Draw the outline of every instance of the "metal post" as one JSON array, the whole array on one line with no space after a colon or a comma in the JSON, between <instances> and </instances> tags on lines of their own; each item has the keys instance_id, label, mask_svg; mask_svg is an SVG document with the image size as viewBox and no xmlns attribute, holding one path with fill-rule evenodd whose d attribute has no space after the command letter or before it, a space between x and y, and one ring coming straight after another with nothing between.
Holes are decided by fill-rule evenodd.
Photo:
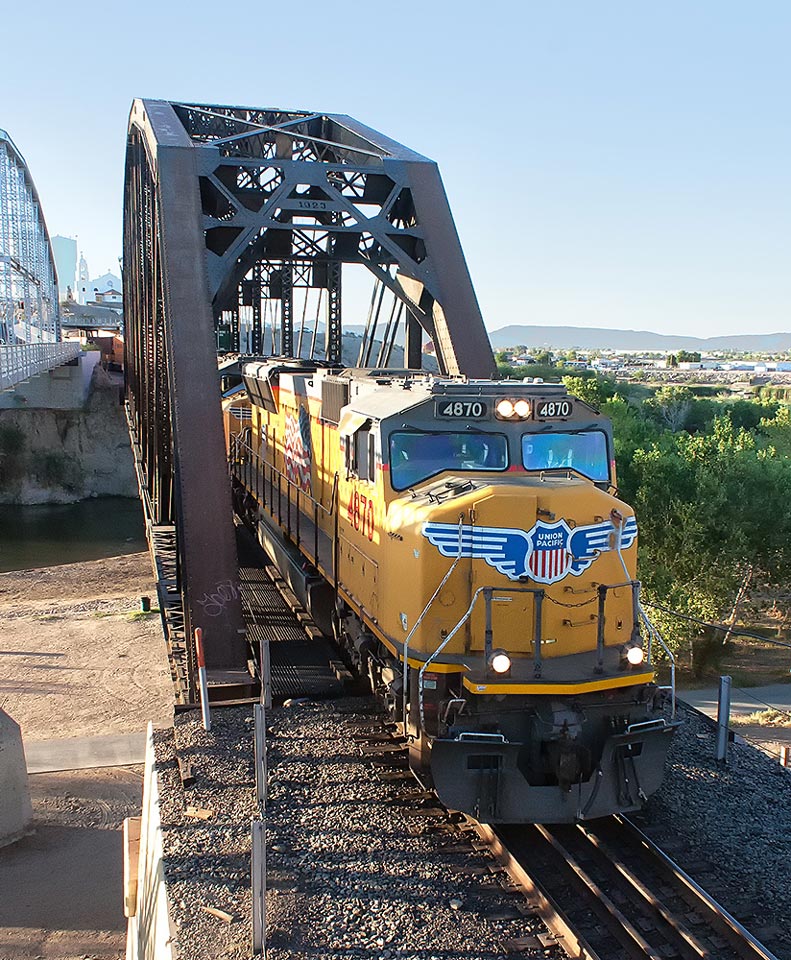
<instances>
[{"instance_id":1,"label":"metal post","mask_svg":"<svg viewBox=\"0 0 791 960\"><path fill-rule=\"evenodd\" d=\"M313 519L314 525L314 564L317 568L319 566L318 545L318 535L319 513L319 509L318 504L314 502L314 515Z\"/></svg>"},{"instance_id":2,"label":"metal post","mask_svg":"<svg viewBox=\"0 0 791 960\"><path fill-rule=\"evenodd\" d=\"M534 592L535 613L534 636L534 678L540 678L542 671L542 653L541 644L542 640L541 636L542 630L542 607L544 596L544 591L540 589Z\"/></svg>"},{"instance_id":3,"label":"metal post","mask_svg":"<svg viewBox=\"0 0 791 960\"><path fill-rule=\"evenodd\" d=\"M727 749L729 737L729 721L732 677L728 676L720 676L717 728L716 761L727 762Z\"/></svg>"},{"instance_id":4,"label":"metal post","mask_svg":"<svg viewBox=\"0 0 791 960\"><path fill-rule=\"evenodd\" d=\"M211 731L211 722L209 700L203 641L202 629L199 627L194 630L195 643L198 668L202 719L204 730Z\"/></svg>"},{"instance_id":5,"label":"metal post","mask_svg":"<svg viewBox=\"0 0 791 960\"><path fill-rule=\"evenodd\" d=\"M488 674L488 665L491 657L493 646L492 613L492 596L493 588L489 587L485 587L483 591L484 595L485 607L485 655L484 659L485 663L485 668Z\"/></svg>"},{"instance_id":6,"label":"metal post","mask_svg":"<svg viewBox=\"0 0 791 960\"><path fill-rule=\"evenodd\" d=\"M598 588L598 614L597 637L597 661L594 673L601 674L603 671L604 645L605 621L605 607L607 591L607 586L602 584Z\"/></svg>"},{"instance_id":7,"label":"metal post","mask_svg":"<svg viewBox=\"0 0 791 960\"><path fill-rule=\"evenodd\" d=\"M780 765L787 768L791 765L791 747L787 744L780 744Z\"/></svg>"},{"instance_id":8,"label":"metal post","mask_svg":"<svg viewBox=\"0 0 791 960\"><path fill-rule=\"evenodd\" d=\"M256 794L260 813L262 817L265 815L267 786L266 735L264 703L254 704L254 758L256 789Z\"/></svg>"},{"instance_id":9,"label":"metal post","mask_svg":"<svg viewBox=\"0 0 791 960\"><path fill-rule=\"evenodd\" d=\"M262 689L261 692L261 701L265 709L270 709L272 708L270 658L269 643L268 637L262 635L259 644L259 659Z\"/></svg>"},{"instance_id":10,"label":"metal post","mask_svg":"<svg viewBox=\"0 0 791 960\"><path fill-rule=\"evenodd\" d=\"M260 820L251 820L251 831L252 917L252 951L254 956L260 956L265 958L266 918L265 910L266 890L266 860L265 837L265 823Z\"/></svg>"},{"instance_id":11,"label":"metal post","mask_svg":"<svg viewBox=\"0 0 791 960\"><path fill-rule=\"evenodd\" d=\"M633 623L631 641L636 644L641 644L640 623L640 591L641 585L639 581L633 581L631 585L632 591L632 609ZM649 638L648 662L651 663L651 653L650 640Z\"/></svg>"}]
</instances>

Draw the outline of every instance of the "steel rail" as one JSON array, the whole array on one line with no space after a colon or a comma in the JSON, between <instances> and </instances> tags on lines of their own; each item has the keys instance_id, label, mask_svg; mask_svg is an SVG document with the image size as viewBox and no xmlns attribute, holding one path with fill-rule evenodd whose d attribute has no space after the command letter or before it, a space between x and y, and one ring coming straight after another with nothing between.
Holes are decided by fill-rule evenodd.
<instances>
[{"instance_id":1,"label":"steel rail","mask_svg":"<svg viewBox=\"0 0 791 960\"><path fill-rule=\"evenodd\" d=\"M669 955L684 960L775 960L779 959L624 815L616 815L602 820L561 826L495 827L466 816L458 827L463 833L471 828L528 901L532 913L541 919L557 946L572 960L665 960ZM582 931L573 914L597 917L600 923L591 934ZM393 733L393 725L386 736L403 749L404 740ZM623 884L619 891L610 879L615 873ZM554 893L552 884L566 889Z\"/></svg>"},{"instance_id":2,"label":"steel rail","mask_svg":"<svg viewBox=\"0 0 791 960\"><path fill-rule=\"evenodd\" d=\"M567 956L576 960L609 960L601 956L573 926L560 907L532 874L525 864L511 853L496 830L490 825L470 820L476 832L488 847L497 861L506 871L516 885L520 887L534 904L537 912L558 944Z\"/></svg>"},{"instance_id":3,"label":"steel rail","mask_svg":"<svg viewBox=\"0 0 791 960\"><path fill-rule=\"evenodd\" d=\"M596 940L610 938L620 943L624 957L657 960L671 954L687 960L779 960L734 917L624 816L616 815L595 826L590 823L559 827L536 825L525 828L511 839L505 829L470 821L497 860L536 907L538 913L568 958L614 958L610 947L600 946ZM625 885L625 893L605 892L605 884L595 877L602 870L616 873ZM604 924L595 937L582 932L573 915L594 915ZM574 888L573 907L566 907L562 897L553 891L553 886ZM624 837L622 851L618 841L605 840L598 834L609 829ZM647 867L641 870L626 862L638 849ZM693 933L685 919L691 911L700 919ZM685 903L683 912L666 903L675 897ZM519 852L516 836L529 848L529 856ZM543 863L538 843L549 853L548 861ZM669 884L675 887L671 895L666 891Z\"/></svg>"},{"instance_id":4,"label":"steel rail","mask_svg":"<svg viewBox=\"0 0 791 960\"><path fill-rule=\"evenodd\" d=\"M717 925L728 935L743 944L746 951L743 956L757 960L778 960L775 954L770 951L725 908L718 902L635 825L627 816L615 815L614 819L625 826L635 839L647 849L657 861L661 863L688 891L691 897L705 909Z\"/></svg>"}]
</instances>

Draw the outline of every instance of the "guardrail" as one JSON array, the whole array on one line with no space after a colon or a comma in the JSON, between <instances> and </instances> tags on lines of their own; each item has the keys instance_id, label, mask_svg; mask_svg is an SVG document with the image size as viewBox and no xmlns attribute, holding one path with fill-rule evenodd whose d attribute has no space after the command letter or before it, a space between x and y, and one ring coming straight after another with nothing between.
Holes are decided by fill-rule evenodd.
<instances>
[{"instance_id":1,"label":"guardrail","mask_svg":"<svg viewBox=\"0 0 791 960\"><path fill-rule=\"evenodd\" d=\"M10 345L0 345L0 391L9 389L26 380L75 359L83 350L79 343L53 342L55 343L37 343Z\"/></svg>"}]
</instances>

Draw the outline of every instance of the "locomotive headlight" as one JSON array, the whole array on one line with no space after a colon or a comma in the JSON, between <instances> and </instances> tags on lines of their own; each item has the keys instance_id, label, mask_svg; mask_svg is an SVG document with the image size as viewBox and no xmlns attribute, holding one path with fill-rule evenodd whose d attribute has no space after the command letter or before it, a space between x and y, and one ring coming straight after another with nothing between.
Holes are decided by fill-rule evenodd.
<instances>
[{"instance_id":1,"label":"locomotive headlight","mask_svg":"<svg viewBox=\"0 0 791 960\"><path fill-rule=\"evenodd\" d=\"M511 667L511 659L505 651L501 650L494 650L490 656L488 663L490 668L497 674L502 675L507 674Z\"/></svg>"},{"instance_id":2,"label":"locomotive headlight","mask_svg":"<svg viewBox=\"0 0 791 960\"><path fill-rule=\"evenodd\" d=\"M495 414L498 419L506 420L525 419L529 418L531 411L531 407L530 402L526 399L522 398L514 400L507 398L503 398L496 403Z\"/></svg>"},{"instance_id":3,"label":"locomotive headlight","mask_svg":"<svg viewBox=\"0 0 791 960\"><path fill-rule=\"evenodd\" d=\"M631 646L626 653L626 658L629 664L633 666L637 666L643 662L645 654L642 648L637 646Z\"/></svg>"}]
</instances>

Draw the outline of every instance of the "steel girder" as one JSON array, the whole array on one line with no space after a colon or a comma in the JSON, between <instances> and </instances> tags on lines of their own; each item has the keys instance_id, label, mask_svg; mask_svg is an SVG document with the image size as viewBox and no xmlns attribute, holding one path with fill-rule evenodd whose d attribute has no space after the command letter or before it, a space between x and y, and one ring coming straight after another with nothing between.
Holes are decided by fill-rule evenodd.
<instances>
[{"instance_id":1,"label":"steel girder","mask_svg":"<svg viewBox=\"0 0 791 960\"><path fill-rule=\"evenodd\" d=\"M135 102L130 118L125 179L124 238L125 358L129 412L139 460L139 476L163 603L174 591L184 607L175 622L184 637L167 636L169 641L186 644L184 700L195 700L195 627L203 630L207 670L213 673L245 670L247 657L238 587L238 575L229 478L227 474L213 318L209 301L195 149L168 104ZM164 564L154 548L172 530L175 536L175 563Z\"/></svg>"},{"instance_id":2,"label":"steel girder","mask_svg":"<svg viewBox=\"0 0 791 960\"><path fill-rule=\"evenodd\" d=\"M290 355L293 342L289 276L302 269L301 285L326 289L329 307L324 347L327 360L340 363L342 327L339 264L362 263L407 306L411 366L420 366L420 327L433 339L441 370L476 377L492 375L496 366L436 164L347 116L291 111L145 101L139 108L169 112L168 123L184 132L195 149L208 275L208 294L217 323L224 317L232 327L232 344L238 344L238 310L245 282L250 282L257 266L265 263L282 287L280 353Z\"/></svg>"}]
</instances>

